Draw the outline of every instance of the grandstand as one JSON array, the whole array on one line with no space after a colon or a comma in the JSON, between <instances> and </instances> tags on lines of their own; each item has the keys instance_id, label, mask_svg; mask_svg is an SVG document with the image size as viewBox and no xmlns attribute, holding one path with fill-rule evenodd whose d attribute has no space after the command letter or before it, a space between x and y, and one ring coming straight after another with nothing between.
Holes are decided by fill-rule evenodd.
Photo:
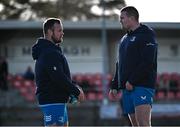
<instances>
[{"instance_id":1,"label":"grandstand","mask_svg":"<svg viewBox=\"0 0 180 127\"><path fill-rule=\"evenodd\" d=\"M82 87L85 93L86 97L86 101L79 105L69 105L70 110L69 113L70 120L71 125L112 125L124 125L129 124L127 119L123 118L121 113L121 109L119 109L119 105L116 101L111 98L108 98L109 102L108 109L113 109L110 112L111 116L105 115L101 116L101 112L103 98L102 75L99 73L91 74L93 73L78 73L73 75L73 79ZM10 88L8 92L1 91L1 99L0 103L1 109L1 124L10 126L13 125L27 125L31 126L38 125L43 125L42 115L37 105L35 94L35 84L33 81L25 80L22 76L18 75L9 75L8 78L9 86ZM180 124L178 120L180 116L180 108L178 102L180 98L180 73L163 73L158 75L157 80L157 89L156 94L154 99L155 103L153 106L153 112L152 116L153 120L152 125L162 125L166 124L171 125L175 125ZM109 74L105 77L108 81L108 86L113 76ZM79 119L84 118L84 121L79 123ZM166 122L167 118L169 121L173 121L176 123ZM119 97L121 98L121 93L119 93ZM88 118L84 117L89 114ZM163 121L164 123L160 122L159 121Z\"/></svg>"}]
</instances>

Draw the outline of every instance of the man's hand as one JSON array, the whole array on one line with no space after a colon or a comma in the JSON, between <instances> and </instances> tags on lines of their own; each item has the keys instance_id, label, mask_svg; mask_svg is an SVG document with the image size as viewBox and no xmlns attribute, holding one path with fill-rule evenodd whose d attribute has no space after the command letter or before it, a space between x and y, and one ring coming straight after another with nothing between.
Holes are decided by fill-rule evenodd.
<instances>
[{"instance_id":1,"label":"man's hand","mask_svg":"<svg viewBox=\"0 0 180 127\"><path fill-rule=\"evenodd\" d=\"M117 99L118 95L118 91L115 89L111 89L109 92L109 98L116 99Z\"/></svg>"},{"instance_id":2,"label":"man's hand","mask_svg":"<svg viewBox=\"0 0 180 127\"><path fill-rule=\"evenodd\" d=\"M77 85L76 85L80 92L79 96L78 97L78 101L80 102L85 100L85 95L81 87Z\"/></svg>"},{"instance_id":3,"label":"man's hand","mask_svg":"<svg viewBox=\"0 0 180 127\"><path fill-rule=\"evenodd\" d=\"M126 85L126 90L131 91L133 90L133 85L128 82L126 82L125 87Z\"/></svg>"}]
</instances>

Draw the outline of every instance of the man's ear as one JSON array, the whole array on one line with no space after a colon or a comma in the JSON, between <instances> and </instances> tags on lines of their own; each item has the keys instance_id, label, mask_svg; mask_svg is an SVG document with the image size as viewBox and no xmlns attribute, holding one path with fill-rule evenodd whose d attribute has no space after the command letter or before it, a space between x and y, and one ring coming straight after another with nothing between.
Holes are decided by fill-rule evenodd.
<instances>
[{"instance_id":1,"label":"man's ear","mask_svg":"<svg viewBox=\"0 0 180 127\"><path fill-rule=\"evenodd\" d=\"M133 22L134 21L136 20L134 16L130 16L130 18Z\"/></svg>"},{"instance_id":2,"label":"man's ear","mask_svg":"<svg viewBox=\"0 0 180 127\"><path fill-rule=\"evenodd\" d=\"M47 33L48 35L52 35L52 33L53 33L51 29L48 29Z\"/></svg>"}]
</instances>

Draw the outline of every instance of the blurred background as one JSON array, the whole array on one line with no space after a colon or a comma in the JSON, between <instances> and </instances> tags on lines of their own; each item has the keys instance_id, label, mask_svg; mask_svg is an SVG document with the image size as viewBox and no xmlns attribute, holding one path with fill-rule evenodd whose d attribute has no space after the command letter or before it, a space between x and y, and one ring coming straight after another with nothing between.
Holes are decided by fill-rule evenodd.
<instances>
[{"instance_id":1,"label":"blurred background","mask_svg":"<svg viewBox=\"0 0 180 127\"><path fill-rule=\"evenodd\" d=\"M68 110L70 125L74 126L126 126L130 125L128 119L122 115L120 102L107 96L109 85L115 70L115 64L117 56L118 40L126 33L122 29L119 20L120 9L127 5L133 5L139 10L140 16L140 20L154 29L156 33L159 46L158 53L158 73L156 87L156 93L154 99L155 102L152 107L152 125L156 126L169 125L180 125L180 48L180 17L177 16L178 8L178 0L169 1L166 3L162 0L153 0L149 1L141 0L0 0L0 77L0 126L39 126L43 125L43 119L41 111L39 110L35 96L34 67L34 62L31 56L31 48L38 38L42 36L42 24L44 20L49 17L56 17L62 19L64 27L64 39L62 46L64 52L68 60L73 80L77 81L84 91L87 99L80 105L68 105L69 111ZM118 96L121 98L121 91Z\"/></svg>"}]
</instances>

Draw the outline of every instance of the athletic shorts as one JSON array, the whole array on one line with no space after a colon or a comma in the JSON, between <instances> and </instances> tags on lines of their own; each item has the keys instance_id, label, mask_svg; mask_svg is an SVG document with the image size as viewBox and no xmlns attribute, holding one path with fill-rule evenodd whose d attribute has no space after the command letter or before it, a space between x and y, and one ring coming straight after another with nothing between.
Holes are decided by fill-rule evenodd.
<instances>
[{"instance_id":1,"label":"athletic shorts","mask_svg":"<svg viewBox=\"0 0 180 127\"><path fill-rule=\"evenodd\" d=\"M125 88L122 92L122 101L121 99L123 113L124 115L131 114L135 113L135 107L140 105L147 104L151 105L152 106L153 101L153 97L155 93L155 90L150 88L138 87L133 87L135 88L131 91L125 90Z\"/></svg>"},{"instance_id":2,"label":"athletic shorts","mask_svg":"<svg viewBox=\"0 0 180 127\"><path fill-rule=\"evenodd\" d=\"M52 125L62 126L67 124L68 122L68 120L67 107L65 103L57 103L55 104L50 104L40 105L40 107L43 113L44 117L44 124L45 126Z\"/></svg>"}]
</instances>

